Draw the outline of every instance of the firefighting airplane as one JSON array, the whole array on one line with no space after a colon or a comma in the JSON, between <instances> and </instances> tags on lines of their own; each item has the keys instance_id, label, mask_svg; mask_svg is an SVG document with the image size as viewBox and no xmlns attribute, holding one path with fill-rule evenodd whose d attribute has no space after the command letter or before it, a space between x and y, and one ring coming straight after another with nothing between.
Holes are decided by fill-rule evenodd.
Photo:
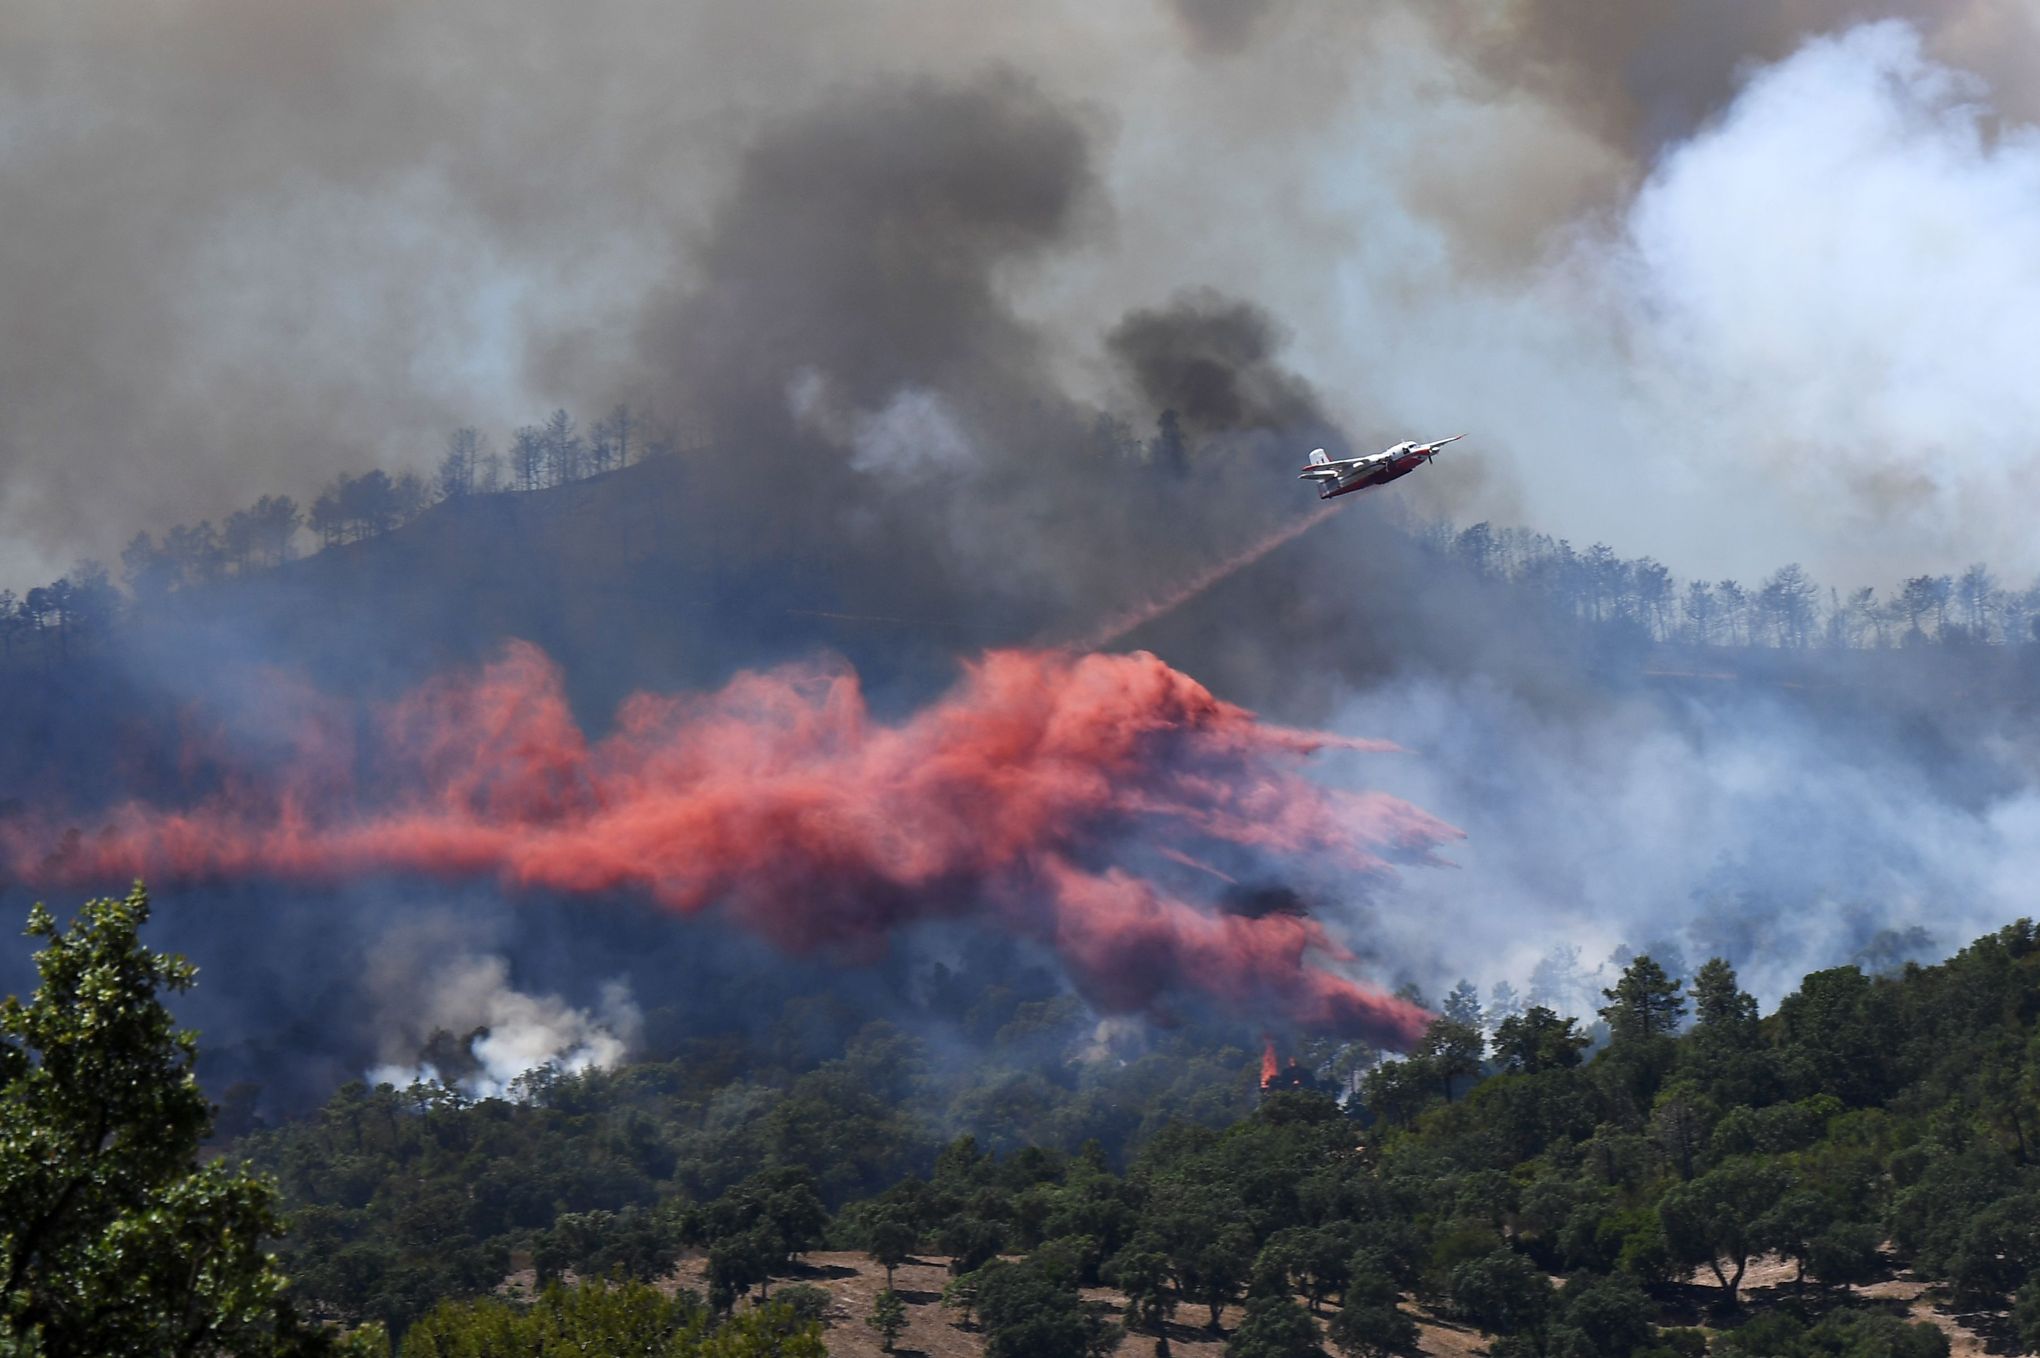
<instances>
[{"instance_id":1,"label":"firefighting airplane","mask_svg":"<svg viewBox=\"0 0 2040 1358\"><path fill-rule=\"evenodd\" d=\"M1355 458L1334 460L1321 448L1310 453L1310 464L1300 474L1299 478L1317 482L1319 499L1327 499L1385 484L1408 474L1429 461L1446 445L1466 436L1461 434L1427 443L1404 441L1378 453Z\"/></svg>"}]
</instances>

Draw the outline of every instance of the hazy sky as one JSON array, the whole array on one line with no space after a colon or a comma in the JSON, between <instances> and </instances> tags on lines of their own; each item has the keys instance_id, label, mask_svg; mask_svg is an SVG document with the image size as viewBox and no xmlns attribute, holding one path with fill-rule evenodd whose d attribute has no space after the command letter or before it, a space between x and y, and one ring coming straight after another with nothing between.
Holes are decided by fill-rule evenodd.
<instances>
[{"instance_id":1,"label":"hazy sky","mask_svg":"<svg viewBox=\"0 0 2040 1358\"><path fill-rule=\"evenodd\" d=\"M875 89L1001 79L1027 87L1081 134L1085 184L1038 238L997 255L994 280L1039 361L1071 395L1147 418L1105 352L1124 316L1205 286L1262 304L1284 330L1287 357L1357 442L1468 431L1457 454L1406 487L1425 510L1514 522L1663 559L1684 574L1753 576L1792 558L1845 585L1988 559L2020 583L2040 568L2023 509L2036 485L2033 315L2040 314L2040 136L2031 127L2040 26L2020 0L1915 3L1478 0L1321 7L1286 1L994 7L917 0L720 2L469 0L280 7L264 0L21 0L0 13L0 569L17 584L117 550L135 529L221 515L269 489L307 497L336 472L431 465L448 428L470 421L503 436L558 403L591 414L617 397L684 419L689 376L669 367L717 338L697 308L686 345L659 331L664 302L747 266L715 231L761 138L815 106ZM943 439L910 381L826 407L843 429L908 417L854 455L939 465ZM791 181L774 201L793 218L814 210ZM784 373L825 395L837 373ZM1268 475L1290 476L1289 449L1273 448ZM790 245L827 249L823 221Z\"/></svg>"}]
</instances>

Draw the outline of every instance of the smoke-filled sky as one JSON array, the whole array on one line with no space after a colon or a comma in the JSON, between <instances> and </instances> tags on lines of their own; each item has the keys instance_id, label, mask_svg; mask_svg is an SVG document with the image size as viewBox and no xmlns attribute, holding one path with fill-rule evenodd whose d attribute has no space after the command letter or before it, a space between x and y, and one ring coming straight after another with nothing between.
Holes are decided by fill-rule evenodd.
<instances>
[{"instance_id":1,"label":"smoke-filled sky","mask_svg":"<svg viewBox=\"0 0 2040 1358\"><path fill-rule=\"evenodd\" d=\"M142 529L216 519L265 491L308 498L331 477L373 466L429 470L449 429L507 430L566 404L586 418L622 399L701 446L644 469L631 510L663 577L609 577L530 523L447 516L373 552L177 598L135 626L115 704L91 692L5 767L90 783L59 815L119 834L86 843L114 874L168 862L226 901L276 883L321 903L269 911L252 951L297 947L325 980L270 992L251 982L248 1028L342 994L413 1019L333 1050L409 1069L431 1028L489 1025L473 1086L490 1090L549 1047L567 1060L610 1060L637 1020L607 956L533 980L553 959L513 897L613 892L690 912L779 887L745 853L659 839L698 783L671 778L654 797L605 782L671 751L629 726L664 701L711 715L813 661L832 609L899 630L826 635L857 663L852 732L792 762L800 795L743 784L734 806L801 829L870 797L911 826L939 825L960 788L1014 790L1000 759L953 785L913 781L966 746L944 723L1008 710L984 699L986 673L1039 670L1038 689L1120 674L1227 714L1206 748L1085 767L1091 781L1168 792L1167 812L1196 834L1142 838L1121 823L1156 810L1106 798L1063 803L1009 859L980 857L968 834L902 845L886 826L786 842L803 905L851 872L823 941L959 916L999 918L1102 1010L1155 1012L1182 991L1236 1014L1394 1037L1416 1020L1351 977L1526 979L1551 941L1572 940L1589 970L1618 942L1736 957L1767 999L1881 929L1930 924L1938 949L2027 909L2019 895L2039 856L2032 769L1983 719L1944 732L1931 686L1850 706L1877 678L1832 691L1638 692L1460 577L1433 580L1407 539L1386 531L1382 505L1494 520L1753 581L1788 560L1837 585L1887 584L1982 559L2022 586L2039 564L2040 22L2021 0L1286 0L984 6L922 0L21 0L0 12L0 583L46 579ZM542 815L474 800L507 776L405 741L302 821L244 815L162 749L91 759L107 710L229 712L246 738L299 693L345 693L369 712L512 651L545 695L559 760L539 771L617 797ZM1242 799L1366 840L1382 813L1461 864L1342 881L1318 841L1282 845L1281 886L1311 914L1190 909L1240 864ZM1434 466L1322 524L1293 475L1303 452L1470 434ZM499 933L427 912L458 944L441 963L404 966L384 926L410 909L416 873L500 900L471 907ZM1409 754L1319 760L1318 781L1260 758L1292 737L1219 699L1402 743ZM1147 437L1164 408L1186 431L1186 470L1101 453L1101 414ZM1054 641L1117 644L1133 624L1169 663L1038 648ZM10 863L33 880L55 825L16 821ZM363 713L252 738L300 754ZM327 909L348 946L319 951L297 923ZM1187 583L1214 585L1191 614L1165 613ZM793 701L791 728L835 729Z\"/></svg>"},{"instance_id":2,"label":"smoke-filled sky","mask_svg":"<svg viewBox=\"0 0 2040 1358\"><path fill-rule=\"evenodd\" d=\"M1428 508L1654 553L1685 574L1750 576L1795 558L1822 576L1874 584L1983 557L2017 579L2040 567L2017 507L2034 486L2028 317L2040 310L2040 145L2031 126L2040 23L2020 0L1802 0L1792 4L1502 0L1313 7L1278 1L983 7L940 2L548 5L529 0L278 6L255 0L24 0L0 15L0 524L9 578L47 578L86 553L110 560L134 529L221 515L264 489L307 495L337 472L430 464L454 424L504 431L560 403L590 413L623 395L673 421L730 425L714 407L732 366L833 434L854 468L938 480L992 406L1049 391L1148 420L1156 398L1133 319L1199 287L1259 305L1326 417L1357 444L1468 430L1463 456L1410 490ZM952 231L922 223L894 246L939 264L904 296L891 289L884 244L836 222L882 189L904 208L929 165L969 165ZM1250 450L1278 478L1298 453L1286 436Z\"/></svg>"}]
</instances>

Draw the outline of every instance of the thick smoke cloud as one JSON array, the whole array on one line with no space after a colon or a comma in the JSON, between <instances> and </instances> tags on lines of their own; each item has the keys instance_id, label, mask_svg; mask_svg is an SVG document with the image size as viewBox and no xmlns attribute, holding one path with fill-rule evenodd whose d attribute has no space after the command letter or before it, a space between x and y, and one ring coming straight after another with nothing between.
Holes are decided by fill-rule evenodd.
<instances>
[{"instance_id":1,"label":"thick smoke cloud","mask_svg":"<svg viewBox=\"0 0 2040 1358\"><path fill-rule=\"evenodd\" d=\"M435 930L414 926L396 929L376 949L367 978L367 991L387 1025L380 1037L381 1064L367 1072L369 1081L405 1087L416 1081L438 1081L476 1098L513 1097L518 1078L546 1067L564 1074L621 1064L642 1030L643 1016L626 981L612 980L601 986L595 1009L578 1008L555 995L533 995L511 985L509 960L499 955L477 955L460 950L464 940L431 937Z\"/></svg>"},{"instance_id":2,"label":"thick smoke cloud","mask_svg":"<svg viewBox=\"0 0 2040 1358\"><path fill-rule=\"evenodd\" d=\"M1201 51L1218 54L1233 54L1246 47L1272 7L1271 0L1168 0L1193 47Z\"/></svg>"},{"instance_id":3,"label":"thick smoke cloud","mask_svg":"<svg viewBox=\"0 0 2040 1358\"><path fill-rule=\"evenodd\" d=\"M1423 10L1444 29L1454 50L1466 51L1479 71L1504 84L1525 86L1559 102L1595 132L1642 155L1690 135L1730 99L1748 66L1782 58L1808 36L1868 20L1900 16L1926 21L1976 7L1931 0L1773 0L1769 3L1690 4L1675 0L1506 0L1499 5L1448 0Z\"/></svg>"},{"instance_id":4,"label":"thick smoke cloud","mask_svg":"<svg viewBox=\"0 0 2040 1358\"><path fill-rule=\"evenodd\" d=\"M2020 78L2031 74L2039 31L2029 8L2002 0L1773 0L1769 3L1686 4L1676 0L1507 0L1501 5L1448 0L1421 9L1483 75L1504 85L1526 87L1557 103L1600 136L1640 157L1690 136L1729 102L1750 68L1782 59L1811 37L1886 19L1902 19L1930 29L1939 55L1994 77L2024 117L2036 111Z\"/></svg>"},{"instance_id":5,"label":"thick smoke cloud","mask_svg":"<svg viewBox=\"0 0 2040 1358\"><path fill-rule=\"evenodd\" d=\"M1965 754L1917 740L1929 716L1815 715L1790 691L1719 676L1666 682L1667 689L1606 697L1597 712L1560 719L1482 681L1400 686L1356 699L1345 719L1393 726L1425 756L1381 769L1391 789L1455 818L1469 832L1449 879L1412 874L1377 921L1376 942L1437 994L1460 976L1511 985L1582 1014L1597 1008L1621 950L1650 951L1681 975L1713 955L1728 958L1768 1009L1810 970L1857 961L1872 970L1939 957L2034 910L2030 885L2040 868L2040 790L2015 770L1993 766L1991 738L1963 739ZM1582 974L1568 978L1546 959L1577 949Z\"/></svg>"},{"instance_id":6,"label":"thick smoke cloud","mask_svg":"<svg viewBox=\"0 0 2040 1358\"><path fill-rule=\"evenodd\" d=\"M1292 437L1313 432L1332 437L1330 423L1313 391L1278 361L1281 345L1273 318L1250 303L1209 291L1182 297L1166 308L1138 310L1128 315L1106 338L1107 351L1133 381L1146 408L1177 413L1186 432L1201 439L1238 432L1274 432Z\"/></svg>"},{"instance_id":7,"label":"thick smoke cloud","mask_svg":"<svg viewBox=\"0 0 2040 1358\"><path fill-rule=\"evenodd\" d=\"M1982 84L1927 59L1917 30L1891 22L1816 42L1755 78L1715 127L1669 153L1635 202L1612 273L1622 287L1626 319L1668 415L1709 431L1710 462L1726 457L1736 479L1774 478L1796 503L1835 506L1822 531L1929 545L1938 564L1967 551L2022 575L2040 570L2040 550L2002 507L2032 501L2040 480L2027 431L2040 423L2033 386L2017 377L2031 359L2030 319L2040 307L2040 129L2015 127L1988 134ZM1859 573L1878 568L1872 551L1850 554Z\"/></svg>"},{"instance_id":8,"label":"thick smoke cloud","mask_svg":"<svg viewBox=\"0 0 2040 1358\"><path fill-rule=\"evenodd\" d=\"M1359 309L1346 334L1373 357L1371 390L1414 422L1448 389L1476 393L1480 429L1516 476L1468 490L1461 518L1490 514L1580 541L1633 539L1684 573L1752 578L1795 558L1838 585L1890 587L1905 576L1984 560L2022 584L2040 564L2019 513L2036 466L2016 431L2030 418L2018 319L2032 307L2032 249L2040 191L2031 126L1993 117L1994 91L1933 57L1927 34L1890 21L1811 41L1773 66L1749 69L1735 98L1690 138L1661 146L1649 173L1613 217L1579 225L1544 265L1508 280L1458 277L1446 263L1424 270L1425 293L1382 339L1371 328L1390 319Z\"/></svg>"},{"instance_id":9,"label":"thick smoke cloud","mask_svg":"<svg viewBox=\"0 0 2040 1358\"><path fill-rule=\"evenodd\" d=\"M1054 425L1066 394L1153 417L1098 353L1122 319L1212 282L1279 319L1332 421L1361 442L1463 421L1484 434L1486 474L1438 478L1432 506L1513 518L1672 557L1626 510L1641 493L1677 498L1685 461L1645 453L1651 476L1547 478L1555 449L1611 455L1660 436L1664 408L1635 400L1623 327L1543 266L1591 221L1622 214L1645 175L1723 115L1752 67L1785 59L1810 37L1895 13L1918 22L1931 58L1983 74L1992 103L2016 126L2040 39L2029 12L2008 0L1807 0L1777 5L1461 3L1323 9L1277 4L1042 5L969 16L931 0L686 7L608 0L573 15L526 0L281 9L239 0L78 7L33 0L0 17L0 93L13 135L0 150L0 283L11 324L0 350L0 462L8 575L46 579L84 552L109 560L134 529L224 515L256 487L299 494L371 463L428 468L451 425L507 428L561 402L592 411L625 394L677 431L711 431L776 471L813 451L761 417L764 390L782 402L807 363L856 422L890 409L903 376L968 439L992 422L1006 438L1058 442L1007 422L1018 407ZM1752 555L1853 564L1845 534L1803 533L1811 495L1742 527ZM1728 510L1708 504L1672 564L1709 575L1750 569L1720 545ZM1026 572L1059 553L1052 533L998 544ZM1875 319L1844 315L1834 372ZM1009 517L1026 522L1067 507L1040 494ZM2012 394L1995 376L1971 384L1979 406ZM1922 555L1946 547L1923 532L1892 545ZM720 408L734 370L744 410ZM966 511L958 538L984 536Z\"/></svg>"}]
</instances>

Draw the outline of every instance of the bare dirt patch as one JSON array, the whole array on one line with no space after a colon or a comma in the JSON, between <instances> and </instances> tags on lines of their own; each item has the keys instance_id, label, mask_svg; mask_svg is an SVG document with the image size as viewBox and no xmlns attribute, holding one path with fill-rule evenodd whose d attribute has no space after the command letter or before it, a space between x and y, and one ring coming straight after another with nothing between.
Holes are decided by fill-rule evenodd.
<instances>
[{"instance_id":1,"label":"bare dirt patch","mask_svg":"<svg viewBox=\"0 0 2040 1358\"><path fill-rule=\"evenodd\" d=\"M1938 1290L1900 1269L1887 1279L1863 1286L1822 1290L1808 1283L1809 1297L1831 1297L1840 1305L1852 1300L1895 1303L1904 1307L1909 1320L1933 1324L1948 1336L1952 1358L2011 1358L2023 1350L2011 1338L2007 1317L1993 1313L1961 1313L1948 1306ZM1758 1306L1791 1298L1799 1292L1798 1269L1792 1261L1774 1254L1751 1259L1742 1281L1741 1294L1747 1305ZM1717 1295L1719 1290L1711 1271L1703 1268L1692 1273L1688 1283Z\"/></svg>"},{"instance_id":2,"label":"bare dirt patch","mask_svg":"<svg viewBox=\"0 0 2040 1358\"><path fill-rule=\"evenodd\" d=\"M885 1282L884 1270L858 1252L817 1252L804 1256L802 1269L774 1279L774 1288L804 1282L831 1294L826 1341L831 1358L884 1358L880 1337L864 1322ZM895 1270L894 1288L907 1304L908 1327L894 1352L904 1358L981 1358L983 1347L981 1331L961 1325L957 1316L939 1305L940 1294L950 1280L945 1257L924 1254ZM1220 1315L1224 1333L1215 1336L1204 1324L1208 1313L1200 1306L1180 1309L1168 1335L1171 1353L1179 1358L1222 1358L1227 1338L1243 1316L1241 1307L1228 1307ZM1430 1358L1474 1358L1489 1342L1479 1332L1440 1320L1414 1307L1407 1308L1419 1320L1421 1353ZM705 1291L702 1259L686 1259L665 1285ZM1124 1295L1106 1287L1083 1290L1083 1298L1116 1320L1124 1305ZM1147 1335L1129 1335L1118 1351L1129 1358L1146 1358L1155 1342ZM1327 1322L1338 1308L1327 1305L1319 1321Z\"/></svg>"}]
</instances>

